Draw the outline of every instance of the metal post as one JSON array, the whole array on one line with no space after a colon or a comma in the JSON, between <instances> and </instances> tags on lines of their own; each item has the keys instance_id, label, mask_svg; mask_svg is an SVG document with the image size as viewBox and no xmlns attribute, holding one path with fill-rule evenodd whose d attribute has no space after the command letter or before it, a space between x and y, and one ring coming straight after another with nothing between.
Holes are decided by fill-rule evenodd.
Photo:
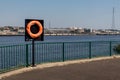
<instances>
[{"instance_id":1,"label":"metal post","mask_svg":"<svg viewBox=\"0 0 120 80\"><path fill-rule=\"evenodd\" d=\"M63 63L65 61L64 56L64 41L63 43L63 53L62 58L63 56Z\"/></svg>"},{"instance_id":2,"label":"metal post","mask_svg":"<svg viewBox=\"0 0 120 80\"><path fill-rule=\"evenodd\" d=\"M3 54L4 54L3 51L2 47L0 47L1 48L0 52L1 54L1 58L0 56L1 60L1 69L3 69L4 60L2 59L4 59Z\"/></svg>"},{"instance_id":3,"label":"metal post","mask_svg":"<svg viewBox=\"0 0 120 80\"><path fill-rule=\"evenodd\" d=\"M89 58L91 59L92 58L91 51L91 42L89 42Z\"/></svg>"},{"instance_id":4,"label":"metal post","mask_svg":"<svg viewBox=\"0 0 120 80\"><path fill-rule=\"evenodd\" d=\"M32 41L32 67L35 67L35 59L34 48L34 38Z\"/></svg>"},{"instance_id":5,"label":"metal post","mask_svg":"<svg viewBox=\"0 0 120 80\"><path fill-rule=\"evenodd\" d=\"M112 56L112 51L111 46L112 48L111 44L112 42L110 40L110 56Z\"/></svg>"},{"instance_id":6,"label":"metal post","mask_svg":"<svg viewBox=\"0 0 120 80\"><path fill-rule=\"evenodd\" d=\"M28 60L28 44L26 44L26 67L30 66L29 65Z\"/></svg>"}]
</instances>

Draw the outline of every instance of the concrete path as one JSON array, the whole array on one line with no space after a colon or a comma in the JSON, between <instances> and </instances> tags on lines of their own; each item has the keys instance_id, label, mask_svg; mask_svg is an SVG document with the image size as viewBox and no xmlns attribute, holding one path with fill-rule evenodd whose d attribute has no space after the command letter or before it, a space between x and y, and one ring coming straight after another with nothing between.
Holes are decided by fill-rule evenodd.
<instances>
[{"instance_id":1,"label":"concrete path","mask_svg":"<svg viewBox=\"0 0 120 80\"><path fill-rule=\"evenodd\" d=\"M41 69L37 69L30 71L14 75L1 79L2 80L120 80L120 58L110 58L112 59L102 60L93 61L82 63L78 63L61 66L58 66L52 67Z\"/></svg>"}]
</instances>

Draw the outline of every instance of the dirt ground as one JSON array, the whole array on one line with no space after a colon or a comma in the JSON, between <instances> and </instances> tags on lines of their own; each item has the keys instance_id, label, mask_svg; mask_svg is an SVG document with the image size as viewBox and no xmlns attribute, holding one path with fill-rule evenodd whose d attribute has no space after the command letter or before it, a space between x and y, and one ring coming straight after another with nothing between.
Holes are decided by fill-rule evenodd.
<instances>
[{"instance_id":1,"label":"dirt ground","mask_svg":"<svg viewBox=\"0 0 120 80\"><path fill-rule=\"evenodd\" d=\"M15 75L11 76L1 79L2 80L120 80L120 58L114 58L112 59L102 60L94 61L83 63L78 63L72 64L61 66L52 67L41 69L37 69L30 71Z\"/></svg>"}]
</instances>

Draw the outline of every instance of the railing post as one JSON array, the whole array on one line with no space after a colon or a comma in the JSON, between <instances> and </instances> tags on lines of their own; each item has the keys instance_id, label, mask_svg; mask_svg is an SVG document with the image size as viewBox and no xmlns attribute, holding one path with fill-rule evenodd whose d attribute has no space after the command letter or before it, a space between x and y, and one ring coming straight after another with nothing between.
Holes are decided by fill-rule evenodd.
<instances>
[{"instance_id":1,"label":"railing post","mask_svg":"<svg viewBox=\"0 0 120 80\"><path fill-rule=\"evenodd\" d=\"M62 47L63 51L62 53L63 63L65 61L64 54L64 41Z\"/></svg>"},{"instance_id":2,"label":"railing post","mask_svg":"<svg viewBox=\"0 0 120 80\"><path fill-rule=\"evenodd\" d=\"M1 55L0 59L1 57L1 69L3 69L3 65L4 63L3 58L4 60L3 54L4 54L1 46L0 48L1 50L0 51ZM1 73L1 72L0 71L0 73Z\"/></svg>"},{"instance_id":3,"label":"railing post","mask_svg":"<svg viewBox=\"0 0 120 80\"><path fill-rule=\"evenodd\" d=\"M28 44L26 44L26 67L30 66L29 65L28 58Z\"/></svg>"},{"instance_id":4,"label":"railing post","mask_svg":"<svg viewBox=\"0 0 120 80\"><path fill-rule=\"evenodd\" d=\"M110 56L112 56L112 42L110 40Z\"/></svg>"},{"instance_id":5,"label":"railing post","mask_svg":"<svg viewBox=\"0 0 120 80\"><path fill-rule=\"evenodd\" d=\"M89 59L93 58L92 57L91 50L91 42L89 42Z\"/></svg>"}]
</instances>

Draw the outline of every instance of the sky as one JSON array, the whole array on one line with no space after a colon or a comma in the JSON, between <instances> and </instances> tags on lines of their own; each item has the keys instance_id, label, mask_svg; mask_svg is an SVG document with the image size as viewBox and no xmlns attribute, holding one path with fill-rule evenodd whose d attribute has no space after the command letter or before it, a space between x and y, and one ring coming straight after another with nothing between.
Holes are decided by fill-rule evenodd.
<instances>
[{"instance_id":1,"label":"sky","mask_svg":"<svg viewBox=\"0 0 120 80\"><path fill-rule=\"evenodd\" d=\"M0 26L23 26L24 28L25 23L25 19L43 19L45 23L45 28L59 28L76 27L84 28L103 29L111 29L112 23L112 12L114 6L115 10L115 29L120 29L120 0L0 0Z\"/></svg>"}]
</instances>

